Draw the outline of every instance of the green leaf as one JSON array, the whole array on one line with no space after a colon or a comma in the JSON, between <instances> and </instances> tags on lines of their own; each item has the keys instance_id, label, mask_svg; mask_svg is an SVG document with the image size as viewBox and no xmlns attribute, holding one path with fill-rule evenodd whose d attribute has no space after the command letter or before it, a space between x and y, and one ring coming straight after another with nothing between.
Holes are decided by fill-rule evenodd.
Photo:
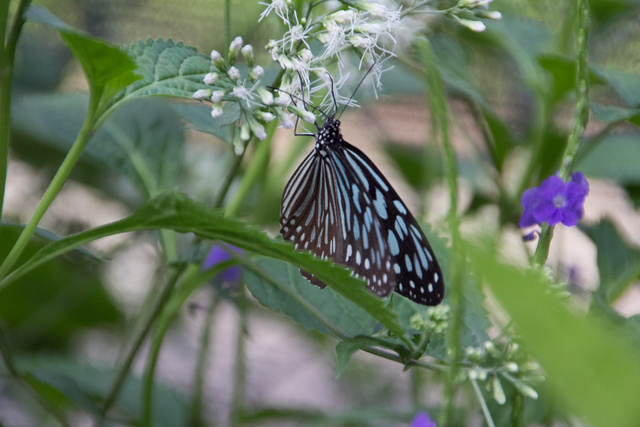
<instances>
[{"instance_id":1,"label":"green leaf","mask_svg":"<svg viewBox=\"0 0 640 427\"><path fill-rule=\"evenodd\" d=\"M498 263L489 252L476 247L469 247L468 253L473 270L484 280L503 308L513 320L517 332L530 352L539 362L546 373L549 385L564 404L579 416L584 416L593 426L634 426L640 418L640 408L637 404L637 397L640 393L640 353L629 347L623 335L610 324L599 319L587 318L576 315L566 304L547 292L545 276L532 270L525 271Z\"/></svg>"},{"instance_id":2,"label":"green leaf","mask_svg":"<svg viewBox=\"0 0 640 427\"><path fill-rule=\"evenodd\" d=\"M628 120L635 124L640 126L640 109L630 109L603 105L595 102L590 102L590 108L596 118L607 124L624 120Z\"/></svg>"},{"instance_id":3,"label":"green leaf","mask_svg":"<svg viewBox=\"0 0 640 427\"><path fill-rule=\"evenodd\" d=\"M71 360L53 356L45 357L30 358L24 357L19 359L17 363L19 370L33 376L40 382L55 388L79 407L98 416L94 402L96 396L105 397L113 380L113 371L96 367ZM154 425L168 426L185 425L187 421L187 407L175 393L161 386L154 385L153 401L154 415ZM140 393L141 384L140 380L130 374L126 380L116 402L118 409L127 416L134 419L138 419L141 409Z\"/></svg>"},{"instance_id":4,"label":"green leaf","mask_svg":"<svg viewBox=\"0 0 640 427\"><path fill-rule=\"evenodd\" d=\"M165 100L153 99L140 99L124 105L107 119L89 141L83 154L83 160L90 160L95 164L109 166L122 173L137 187L141 194L148 196L173 187L177 179L182 156L184 141L184 131L182 121ZM12 110L14 129L26 136L65 152L70 148L81 126L88 104L88 97L84 93L75 94L33 95L18 99Z\"/></svg>"},{"instance_id":5,"label":"green leaf","mask_svg":"<svg viewBox=\"0 0 640 427\"><path fill-rule=\"evenodd\" d=\"M213 135L228 143L232 143L232 137L231 130L229 126L237 121L240 116L240 109L238 104L233 102L227 102L224 106L222 115L215 118L211 118L211 107L207 105L199 103L179 104L173 104L174 110L196 130Z\"/></svg>"},{"instance_id":6,"label":"green leaf","mask_svg":"<svg viewBox=\"0 0 640 427\"><path fill-rule=\"evenodd\" d=\"M143 195L147 197L175 186L181 161L184 142L184 130L180 119L167 102L163 100L139 99L134 102L124 105L108 118L92 138L86 148L85 153L97 161L112 167L127 176Z\"/></svg>"},{"instance_id":7,"label":"green leaf","mask_svg":"<svg viewBox=\"0 0 640 427\"><path fill-rule=\"evenodd\" d=\"M116 46L74 29L61 21L42 7L31 6L25 14L26 19L46 25L60 32L62 38L81 65L87 78L89 85L103 104L124 88L140 78L134 74L135 62Z\"/></svg>"},{"instance_id":8,"label":"green leaf","mask_svg":"<svg viewBox=\"0 0 640 427\"><path fill-rule=\"evenodd\" d=\"M116 102L143 97L156 96L164 96L191 99L194 92L200 89L211 87L203 83L204 75L209 72L212 66L210 58L197 52L196 48L185 46L181 43L175 43L171 40L164 41L160 39L156 40L148 39L144 42L140 41L125 48L126 52L133 58L137 67L137 73L141 74L142 78L130 85L116 97Z\"/></svg>"},{"instance_id":9,"label":"green leaf","mask_svg":"<svg viewBox=\"0 0 640 427\"><path fill-rule=\"evenodd\" d=\"M119 233L142 230L170 229L185 233L191 232L202 238L219 240L252 252L295 264L304 269L311 272L335 291L360 307L376 319L398 337L404 337L404 332L393 313L386 309L383 301L364 289L364 282L351 276L350 272L327 261L320 260L308 254L295 251L292 245L279 239L271 239L261 232L252 228L241 222L224 216L223 210L209 210L202 204L197 203L182 194L167 192L159 195L141 206L130 216L122 220L64 238L45 247L27 262L0 281L0 291L9 283L37 266L66 252L96 239Z\"/></svg>"},{"instance_id":10,"label":"green leaf","mask_svg":"<svg viewBox=\"0 0 640 427\"><path fill-rule=\"evenodd\" d=\"M637 167L640 163L640 144L638 144L638 133L627 133L623 134L610 134L606 136L582 158L578 158L577 169L581 171L588 176L611 179L621 184L636 184L640 183L640 168Z\"/></svg>"},{"instance_id":11,"label":"green leaf","mask_svg":"<svg viewBox=\"0 0 640 427\"><path fill-rule=\"evenodd\" d=\"M597 249L597 260L600 276L600 285L595 294L608 305L614 302L640 275L640 253L637 249L630 246L622 239L612 223L605 220L593 227L585 228L586 232L596 245Z\"/></svg>"},{"instance_id":12,"label":"green leaf","mask_svg":"<svg viewBox=\"0 0 640 427\"><path fill-rule=\"evenodd\" d=\"M611 86L626 103L630 108L636 108L640 107L640 74L631 74L607 68L600 65L595 64L591 66L593 71Z\"/></svg>"},{"instance_id":13,"label":"green leaf","mask_svg":"<svg viewBox=\"0 0 640 427\"><path fill-rule=\"evenodd\" d=\"M64 350L78 332L91 327L116 323L121 317L112 300L106 291L95 268L95 262L88 263L87 252L78 251L78 247L66 251L67 256L45 265L36 266L17 279L13 286L0 288L0 310L2 320L7 326L11 339L20 351L46 348L60 350ZM20 226L1 224L0 229L0 259L4 259L14 244L22 230ZM52 240L48 237L36 237L31 239L20 261L25 262L42 248L63 243L65 239Z\"/></svg>"},{"instance_id":14,"label":"green leaf","mask_svg":"<svg viewBox=\"0 0 640 427\"><path fill-rule=\"evenodd\" d=\"M261 304L275 311L281 312L291 317L305 328L318 331L325 334L333 334L340 337L371 334L377 323L376 319L355 304L329 288L322 289L309 283L293 265L270 259L261 259L256 266L252 266L245 274L245 281L250 291Z\"/></svg>"}]
</instances>

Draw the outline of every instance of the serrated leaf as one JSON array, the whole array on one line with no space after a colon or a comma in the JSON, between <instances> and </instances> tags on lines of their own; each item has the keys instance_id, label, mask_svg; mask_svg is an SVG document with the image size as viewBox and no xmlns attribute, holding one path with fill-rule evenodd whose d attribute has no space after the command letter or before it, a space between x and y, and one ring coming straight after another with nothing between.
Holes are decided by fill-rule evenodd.
<instances>
[{"instance_id":1,"label":"serrated leaf","mask_svg":"<svg viewBox=\"0 0 640 427\"><path fill-rule=\"evenodd\" d=\"M81 64L91 88L101 100L103 105L119 91L140 78L134 73L135 64L129 56L114 45L108 43L75 29L64 23L40 6L31 6L25 13L26 19L41 23L59 31L62 38L72 52L74 56Z\"/></svg>"},{"instance_id":2,"label":"serrated leaf","mask_svg":"<svg viewBox=\"0 0 640 427\"><path fill-rule=\"evenodd\" d=\"M210 71L211 67L210 58L198 53L195 47L185 46L179 42L147 39L126 47L125 51L132 57L142 78L130 85L115 98L116 102L124 100L153 96L164 96L191 99L194 92L201 88L211 88L203 83L204 75Z\"/></svg>"},{"instance_id":3,"label":"serrated leaf","mask_svg":"<svg viewBox=\"0 0 640 427\"><path fill-rule=\"evenodd\" d=\"M640 144L638 144L639 133L627 133L625 134L610 134L605 137L583 157L578 159L577 169L581 171L588 176L611 179L621 184L636 184L640 183L640 168L637 167L640 163Z\"/></svg>"},{"instance_id":4,"label":"serrated leaf","mask_svg":"<svg viewBox=\"0 0 640 427\"><path fill-rule=\"evenodd\" d=\"M600 275L600 285L596 293L608 305L614 302L640 275L640 252L635 248L629 246L621 237L612 223L605 220L593 227L585 228L586 232L596 245L597 249L597 262Z\"/></svg>"},{"instance_id":5,"label":"serrated leaf","mask_svg":"<svg viewBox=\"0 0 640 427\"><path fill-rule=\"evenodd\" d=\"M395 315L384 306L384 302L364 289L364 282L351 276L350 272L327 261L320 260L308 254L295 251L292 245L279 239L271 239L261 232L239 221L224 216L224 210L208 210L204 204L194 202L183 194L168 192L159 195L141 206L130 216L122 220L64 238L45 247L27 262L0 281L0 289L33 268L74 248L99 238L130 231L165 229L186 233L193 233L201 238L219 240L252 252L298 265L305 270L313 272L315 276L344 297L357 305L376 319L398 337L404 337L404 331L398 323Z\"/></svg>"},{"instance_id":6,"label":"serrated leaf","mask_svg":"<svg viewBox=\"0 0 640 427\"><path fill-rule=\"evenodd\" d=\"M593 426L634 426L640 418L640 408L637 404L637 397L640 393L640 352L634 351L625 340L623 334L607 322L574 314L565 303L546 291L546 280L541 273L530 270L525 271L498 263L489 251L469 245L469 260L474 271L486 282L492 293L514 322L516 332L547 374L547 381L557 397L579 416L584 416Z\"/></svg>"},{"instance_id":7,"label":"serrated leaf","mask_svg":"<svg viewBox=\"0 0 640 427\"><path fill-rule=\"evenodd\" d=\"M342 336L346 335L351 336L362 334L368 335L372 333L377 322L373 317L356 305L331 289L322 289L312 285L300 275L298 269L290 264L270 259L261 259L257 264L258 268L246 272L245 281L252 294L264 305L275 311L279 311L289 316L306 328L316 330L322 333Z\"/></svg>"},{"instance_id":8,"label":"serrated leaf","mask_svg":"<svg viewBox=\"0 0 640 427\"><path fill-rule=\"evenodd\" d=\"M178 104L173 104L174 110L186 121L193 126L195 130L213 135L228 143L232 143L231 130L229 126L237 121L240 116L240 109L238 104L233 102L228 102L224 104L222 116L211 118L211 107L200 103Z\"/></svg>"}]
</instances>

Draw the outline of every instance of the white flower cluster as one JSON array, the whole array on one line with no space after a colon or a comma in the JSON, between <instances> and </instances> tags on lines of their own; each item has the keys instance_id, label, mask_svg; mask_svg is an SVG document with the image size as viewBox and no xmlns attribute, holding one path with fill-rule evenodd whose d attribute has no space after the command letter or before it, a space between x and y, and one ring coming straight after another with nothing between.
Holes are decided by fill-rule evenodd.
<instances>
[{"instance_id":1,"label":"white flower cluster","mask_svg":"<svg viewBox=\"0 0 640 427\"><path fill-rule=\"evenodd\" d=\"M447 10L433 10L435 1L363 0L342 0L330 3L334 9L323 15L314 16L311 12L325 1L309 2L308 9L303 10L305 17L299 17L292 0L272 0L267 3L259 3L267 7L260 16L259 22L273 13L286 25L287 30L280 40L271 40L266 47L274 60L286 71L280 89L294 95L278 97L284 105L296 99L309 98L315 93L326 89L328 93L320 103L321 108L331 104L334 97L340 105L350 102L350 98L339 96L338 91L349 75L349 70L354 68L350 61L345 60L345 52L354 50L360 58L357 65L358 70L371 68L374 79L373 91L380 87L381 74L387 70L383 66L386 60L395 56L396 45L414 37L425 26L416 16L426 13L438 13L453 18L460 24L474 31L482 31L486 28L481 21L463 18L458 15L492 19L500 19L500 13L486 10L491 0L462 0ZM337 63L339 75L335 83L331 80L325 66L333 60ZM317 48L313 41L320 41L321 49Z\"/></svg>"},{"instance_id":2,"label":"white flower cluster","mask_svg":"<svg viewBox=\"0 0 640 427\"><path fill-rule=\"evenodd\" d=\"M280 89L294 95L293 99L303 98L301 90L308 91L305 98L310 97L316 92L327 90L327 94L320 104L322 108L332 103L334 96L339 104L349 103L349 98L340 96L338 91L348 78L351 65L344 57L345 50L355 51L360 57L357 69L373 67L372 71L375 81L374 89L379 86L384 62L395 55L393 51L396 44L396 34L402 23L400 8L391 2L386 4L367 1L350 1L348 8L315 18L309 9L306 18L300 19L290 0L273 0L269 3L262 3L266 8L261 15L260 21L273 12L284 22L288 29L280 40L271 40L266 46L272 57L286 72ZM333 59L338 64L339 76L334 83L325 67ZM321 42L322 49L312 54L311 45L314 40ZM279 98L283 104L291 103L292 97L283 94Z\"/></svg>"},{"instance_id":3,"label":"white flower cluster","mask_svg":"<svg viewBox=\"0 0 640 427\"><path fill-rule=\"evenodd\" d=\"M212 103L211 115L214 119L224 115L223 103L230 101L240 105L240 111L239 130L235 133L234 144L236 154L242 154L246 142L253 136L264 140L267 136L264 124L277 118L284 127L293 127L293 123L288 113L276 105L273 94L259 81L264 75L264 68L259 65L254 65L253 47L248 44L243 46L243 41L242 37L236 37L230 45L226 61L220 53L214 50L210 54L212 70L204 76L203 83L212 87L196 91L193 95L193 99L208 101ZM243 79L240 70L234 65L240 52L248 67L247 78Z\"/></svg>"}]
</instances>

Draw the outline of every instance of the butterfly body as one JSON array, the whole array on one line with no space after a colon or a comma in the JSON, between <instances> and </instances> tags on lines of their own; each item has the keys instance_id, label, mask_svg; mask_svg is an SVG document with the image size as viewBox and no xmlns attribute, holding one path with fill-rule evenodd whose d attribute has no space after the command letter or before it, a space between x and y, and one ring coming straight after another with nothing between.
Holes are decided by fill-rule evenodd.
<instances>
[{"instance_id":1,"label":"butterfly body","mask_svg":"<svg viewBox=\"0 0 640 427\"><path fill-rule=\"evenodd\" d=\"M443 275L433 252L419 225L397 193L371 160L360 150L342 139L339 120L330 116L318 130L314 149L297 168L284 190L280 217L281 233L284 239L293 242L296 249L309 251L319 257L350 267L356 276L366 279L368 290L384 298L394 291L420 304L435 305L440 303L444 295ZM324 284L309 272L301 270L302 275L315 285L325 288Z\"/></svg>"}]
</instances>

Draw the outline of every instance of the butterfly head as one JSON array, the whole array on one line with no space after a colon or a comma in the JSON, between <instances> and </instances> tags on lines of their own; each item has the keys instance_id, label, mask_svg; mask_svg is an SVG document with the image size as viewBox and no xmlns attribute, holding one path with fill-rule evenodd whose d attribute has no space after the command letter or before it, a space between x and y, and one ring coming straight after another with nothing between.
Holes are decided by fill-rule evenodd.
<instances>
[{"instance_id":1,"label":"butterfly head","mask_svg":"<svg viewBox=\"0 0 640 427\"><path fill-rule=\"evenodd\" d=\"M331 144L342 140L342 136L340 130L340 121L331 117L329 117L322 126L318 132L316 136L318 145L322 146L327 144Z\"/></svg>"}]
</instances>

